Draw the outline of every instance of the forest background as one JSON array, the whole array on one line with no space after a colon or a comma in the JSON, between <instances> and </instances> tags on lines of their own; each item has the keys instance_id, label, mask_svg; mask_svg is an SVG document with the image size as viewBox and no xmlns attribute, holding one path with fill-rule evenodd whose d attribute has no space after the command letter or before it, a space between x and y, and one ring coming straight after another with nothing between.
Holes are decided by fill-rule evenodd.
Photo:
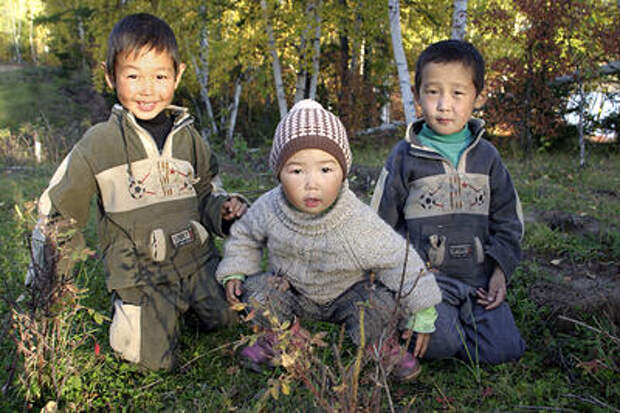
<instances>
[{"instance_id":1,"label":"forest background","mask_svg":"<svg viewBox=\"0 0 620 413\"><path fill-rule=\"evenodd\" d=\"M36 409L50 402L63 409L138 409L201 410L241 409L350 410L356 406L371 409L543 410L616 410L620 406L618 321L620 312L619 145L620 0L513 0L364 1L344 0L179 1L175 0L5 0L0 7L0 153L1 269L6 276L1 292L3 389L7 409ZM426 375L411 387L378 380L369 361L361 373L356 369L356 350L338 341L338 332L318 323L313 330L339 345L296 349L294 361L312 359L311 364L283 366L271 375L254 376L237 369L233 349L240 332L249 340L253 333L246 327L210 336L197 335L190 322L185 328L191 335L184 344L182 374L145 374L115 359L106 343L109 303L97 254L87 249L75 259L87 258L62 292L56 309L44 317L21 286L29 257L27 241L36 213L32 203L46 185L51 172L86 129L107 116L115 95L106 89L100 67L110 29L120 17L145 10L168 21L177 35L183 61L189 64L174 102L191 108L205 137L220 156L226 185L254 199L273 184L265 163L275 124L297 100L311 96L339 115L349 131L354 153L352 188L367 201L384 158L416 111L410 86L416 57L427 44L446 38L463 38L475 44L487 59L487 103L477 115L486 120L490 139L500 148L519 190L528 217L525 245L526 257L511 285L509 301L530 348L521 363L497 367L480 366L474 359L464 363L455 360L425 364ZM91 247L97 245L92 223L86 231Z\"/></svg>"}]
</instances>

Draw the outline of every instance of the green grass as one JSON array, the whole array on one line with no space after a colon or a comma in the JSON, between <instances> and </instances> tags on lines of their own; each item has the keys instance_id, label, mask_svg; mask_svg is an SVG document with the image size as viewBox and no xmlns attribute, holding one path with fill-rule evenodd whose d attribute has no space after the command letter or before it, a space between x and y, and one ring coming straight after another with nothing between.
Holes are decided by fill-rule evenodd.
<instances>
[{"instance_id":1,"label":"green grass","mask_svg":"<svg viewBox=\"0 0 620 413\"><path fill-rule=\"evenodd\" d=\"M391 384L395 406L410 406L421 411L455 408L459 411L526 410L564 409L602 411L605 404L617 407L620 394L617 384L619 347L608 337L578 326L570 334L554 329L551 311L530 301L528 291L532 282L545 275L534 266L519 268L514 276L508 299L514 311L515 318L528 345L528 350L521 361L500 366L478 366L454 360L424 363L424 373L417 382L408 385ZM80 380L71 384L60 403L61 408L86 407L93 409L138 411L142 410L211 411L231 410L250 411L260 407L266 410L285 411L313 410L312 395L300 385L294 387L291 395L264 401L263 396L270 380L284 373L278 369L270 375L258 375L240 369L231 348L226 346L250 331L244 325L210 334L200 334L192 323L184 324L179 365L187 365L182 373L146 373L117 359L107 344L107 322L100 326L91 321L94 340L89 340L75 352L80 364ZM51 172L51 167L40 171L27 169L21 172L3 172L0 176L0 267L5 278L0 294L19 295L28 256L25 241L28 232L24 224L18 224L17 207L21 210L43 190ZM508 161L520 192L534 194L540 186L556 188L549 197L524 196L525 209L555 208L577 212L582 208L574 205L578 198L586 205L596 206L597 218L618 225L617 218L608 212L618 207L617 201L609 200L606 209L591 194L600 189L617 190L613 173L606 179L598 178L599 170L592 168L578 173L568 189L563 174L524 181L521 176L532 176L532 169L549 170L558 167L558 157L537 156L534 166ZM529 248L545 247L545 252L551 255L569 252L580 260L599 259L596 251L608 247L594 239L583 239L573 235L569 241L540 224L529 230L524 243ZM83 303L107 315L109 309L109 296L104 288L102 264L96 258L88 261L79 272L78 282L90 290ZM2 403L9 411L24 408L23 389L16 380ZM262 183L252 180L244 181L234 177L224 178L229 189L255 191ZM616 327L601 315L584 315L584 322L612 333ZM618 156L599 160L606 171L617 173ZM2 340L2 363L7 366L12 345L6 338ZM92 221L86 231L87 239L94 246L96 236ZM95 340L101 345L101 356L95 357L93 350ZM598 360L605 366L589 371L587 367ZM348 344L346 360L352 361L354 349ZM314 331L325 330L325 324L310 324ZM620 260L616 244L615 252L605 259ZM34 402L33 408L40 408L47 399ZM6 314L8 307L0 303L1 313ZM335 341L337 334L331 329L330 338ZM4 371L0 375L3 384L7 377ZM329 349L322 356L330 360ZM566 157L564 161L569 164L573 159Z\"/></svg>"},{"instance_id":2,"label":"green grass","mask_svg":"<svg viewBox=\"0 0 620 413\"><path fill-rule=\"evenodd\" d=\"M395 406L401 410L433 411L448 409L467 412L490 411L610 411L609 406L620 406L619 370L620 346L610 335L618 337L617 325L603 314L581 314L580 320L595 329L572 324L570 329L559 329L553 308L533 302L530 296L532 286L538 280L556 275L535 263L523 263L513 276L508 299L528 347L521 361L498 366L481 366L456 360L423 362L423 373L416 382L409 384L390 383L390 390ZM264 395L272 382L286 373L282 368L260 376L240 368L231 344L251 331L243 324L210 334L200 333L191 318L183 324L179 358L180 371L169 373L145 372L118 359L109 347L107 339L109 320L100 325L87 317L90 335L74 353L80 375L68 383L59 401L60 410L131 411L316 411L312 395L301 383L293 384L291 395L280 395L278 401ZM527 212L554 209L593 216L612 229L607 236L590 237L553 231L541 223L528 226L524 242L525 249L550 257L569 255L576 264L602 260L620 262L620 236L617 232L620 214L620 154L614 153L592 153L588 167L578 171L576 156L568 154L536 155L529 160L505 159ZM54 166L9 168L0 165L0 295L1 332L0 343L0 386L7 384L12 364L17 370L5 393L0 398L0 411L39 410L53 397L48 390L41 398L25 403L25 389L19 380L20 358L13 364L14 344L6 327L10 308L5 298L16 299L23 291L23 278L29 258L26 241L34 218L27 217L28 205L44 190ZM78 267L77 284L89 290L81 304L109 316L110 297L104 285L103 265L97 256ZM223 177L227 189L247 193L253 198L272 185L271 176L251 177L234 171L255 170L251 164L261 161L250 157ZM376 168L381 166L393 142L379 140L373 145L354 145L354 162ZM311 331L328 331L327 341L336 342L339 330L322 323L310 323ZM89 244L96 246L95 216L84 231ZM356 349L349 343L344 344L344 361L352 362ZM329 364L334 363L330 347L320 350L319 357ZM102 348L99 356L94 353L95 342ZM367 385L361 387L363 395L372 390ZM382 410L388 409L384 396Z\"/></svg>"},{"instance_id":3,"label":"green grass","mask_svg":"<svg viewBox=\"0 0 620 413\"><path fill-rule=\"evenodd\" d=\"M0 128L17 129L25 123L32 123L34 119L39 119L43 122L42 116L46 117L49 122L57 124L75 118L77 108L70 99L59 92L60 88L68 83L67 79L58 76L57 69L25 69L23 70L4 72L0 74Z\"/></svg>"}]
</instances>

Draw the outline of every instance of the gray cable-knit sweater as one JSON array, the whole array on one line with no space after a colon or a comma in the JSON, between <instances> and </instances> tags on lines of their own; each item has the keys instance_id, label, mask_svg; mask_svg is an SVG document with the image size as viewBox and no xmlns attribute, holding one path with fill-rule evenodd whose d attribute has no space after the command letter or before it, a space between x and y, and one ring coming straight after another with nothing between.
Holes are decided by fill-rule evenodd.
<instances>
[{"instance_id":1,"label":"gray cable-knit sweater","mask_svg":"<svg viewBox=\"0 0 620 413\"><path fill-rule=\"evenodd\" d=\"M371 208L358 199L350 189L345 180L338 199L330 210L319 216L311 215L295 209L286 201L281 185L262 195L232 227L224 247L224 257L217 270L216 277L220 283L228 276L235 274L251 275L261 272L261 262L264 246L268 250L269 270L284 275L297 291L321 305L329 303L353 285L367 278L368 271L374 272L376 278L392 291L398 292L406 254L406 240L381 219ZM403 292L409 292L419 276L420 278L413 292L400 300L410 315L441 302L441 294L433 274L429 272L414 249L409 246Z\"/></svg>"}]
</instances>

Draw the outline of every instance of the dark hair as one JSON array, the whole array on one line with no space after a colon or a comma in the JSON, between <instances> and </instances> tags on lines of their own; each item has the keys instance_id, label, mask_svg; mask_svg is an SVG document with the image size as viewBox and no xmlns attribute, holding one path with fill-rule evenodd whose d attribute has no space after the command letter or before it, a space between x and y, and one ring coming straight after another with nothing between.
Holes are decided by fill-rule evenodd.
<instances>
[{"instance_id":1,"label":"dark hair","mask_svg":"<svg viewBox=\"0 0 620 413\"><path fill-rule=\"evenodd\" d=\"M108 47L106 59L106 70L112 79L115 79L115 64L117 56L121 53L129 53L136 52L146 47L150 50L154 49L159 52L165 52L169 53L173 60L175 72L177 74L180 63L178 47L174 33L168 24L164 21L148 13L139 13L126 16L116 23L109 36L108 41Z\"/></svg>"},{"instance_id":2,"label":"dark hair","mask_svg":"<svg viewBox=\"0 0 620 413\"><path fill-rule=\"evenodd\" d=\"M484 87L485 62L482 56L479 52L472 44L465 41L457 40L443 40L430 45L419 56L416 64L415 75L415 90L418 97L422 81L422 73L425 66L430 63L443 63L460 62L465 66L471 68L473 73L473 80L476 90L477 96L481 93Z\"/></svg>"}]
</instances>

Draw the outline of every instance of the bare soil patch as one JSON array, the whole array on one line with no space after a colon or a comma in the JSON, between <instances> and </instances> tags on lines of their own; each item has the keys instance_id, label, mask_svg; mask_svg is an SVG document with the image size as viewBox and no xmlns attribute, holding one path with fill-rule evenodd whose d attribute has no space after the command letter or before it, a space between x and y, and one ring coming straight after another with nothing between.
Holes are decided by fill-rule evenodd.
<instances>
[{"instance_id":1,"label":"bare soil patch","mask_svg":"<svg viewBox=\"0 0 620 413\"><path fill-rule=\"evenodd\" d=\"M561 315L569 317L581 318L586 314L590 315L594 314L606 317L616 323L620 323L620 263L612 261L606 262L572 263L570 259L557 260L552 257L526 250L522 264L527 271L534 271L546 274L546 276L534 282L529 289L529 295L533 302L541 306L547 306L551 311L552 319L557 321L556 325L560 330L573 328L555 317Z\"/></svg>"}]
</instances>

